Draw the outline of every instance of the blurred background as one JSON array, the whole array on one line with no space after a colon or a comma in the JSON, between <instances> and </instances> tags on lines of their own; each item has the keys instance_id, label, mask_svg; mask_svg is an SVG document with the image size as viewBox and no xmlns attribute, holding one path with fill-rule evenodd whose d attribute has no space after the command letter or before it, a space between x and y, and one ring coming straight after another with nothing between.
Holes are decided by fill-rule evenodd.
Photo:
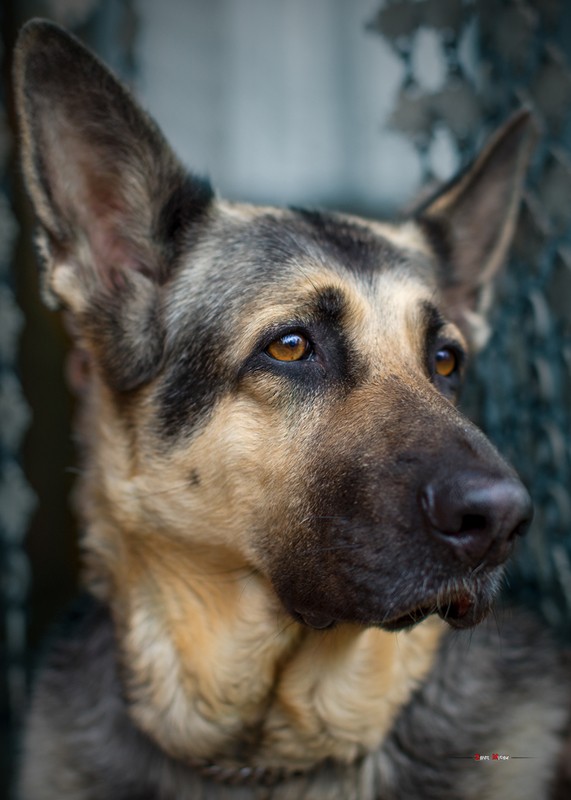
<instances>
[{"instance_id":1,"label":"blurred background","mask_svg":"<svg viewBox=\"0 0 571 800\"><path fill-rule=\"evenodd\" d=\"M446 179L469 159L485 136L522 102L534 107L542 128L510 263L501 282L493 310L494 336L476 365L462 405L520 471L536 502L536 520L511 570L507 592L532 606L569 642L571 610L571 3L555 0L151 0L1 0L2 84L0 91L0 797L7 797L19 726L34 663L50 624L76 593L78 569L77 537L69 500L76 462L70 432L74 404L63 379L66 339L58 317L44 309L38 294L31 211L20 182L10 74L13 44L20 25L33 15L53 19L77 34L132 86L190 168L209 177L226 197L262 203L332 207L373 216L390 214L408 202L425 182Z\"/></svg>"}]
</instances>

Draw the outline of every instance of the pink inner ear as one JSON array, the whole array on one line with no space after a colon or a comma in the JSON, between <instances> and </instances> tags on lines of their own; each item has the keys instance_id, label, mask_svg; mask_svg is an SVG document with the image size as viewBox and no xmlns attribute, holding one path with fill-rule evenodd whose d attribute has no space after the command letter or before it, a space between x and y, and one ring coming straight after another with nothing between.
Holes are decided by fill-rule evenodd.
<instances>
[{"instance_id":1,"label":"pink inner ear","mask_svg":"<svg viewBox=\"0 0 571 800\"><path fill-rule=\"evenodd\" d=\"M118 165L115 174L103 169L97 175L84 160L82 165L85 171L82 177L81 186L82 201L80 205L79 216L80 227L86 233L95 270L104 288L109 291L125 289L127 282L125 273L130 270L145 272L145 263L137 246L137 221L126 197L126 193L131 187L122 184L122 176Z\"/></svg>"},{"instance_id":2,"label":"pink inner ear","mask_svg":"<svg viewBox=\"0 0 571 800\"><path fill-rule=\"evenodd\" d=\"M51 168L49 178L54 191L54 200L78 246L88 246L88 258L97 280L106 291L125 289L127 281L124 277L129 270L146 271L143 252L149 241L138 232L147 221L148 208L144 207L147 199L145 188L141 186L141 178L117 151L113 163L95 142L89 140L88 130L76 130L64 119L59 118L57 128L60 138L57 144L51 138L52 158L47 162Z\"/></svg>"},{"instance_id":3,"label":"pink inner ear","mask_svg":"<svg viewBox=\"0 0 571 800\"><path fill-rule=\"evenodd\" d=\"M96 272L104 288L109 291L125 289L127 283L124 274L129 270L137 270L145 273L143 262L136 258L133 244L118 233L118 226L112 215L107 214L107 216L99 219L93 218L88 232L91 254Z\"/></svg>"}]
</instances>

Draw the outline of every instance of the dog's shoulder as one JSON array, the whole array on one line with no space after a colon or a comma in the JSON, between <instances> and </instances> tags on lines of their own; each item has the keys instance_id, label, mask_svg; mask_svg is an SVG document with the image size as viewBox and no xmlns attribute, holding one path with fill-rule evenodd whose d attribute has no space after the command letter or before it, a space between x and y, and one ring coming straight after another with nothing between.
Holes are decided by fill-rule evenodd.
<instances>
[{"instance_id":1,"label":"dog's shoulder","mask_svg":"<svg viewBox=\"0 0 571 800\"><path fill-rule=\"evenodd\" d=\"M24 772L19 790L22 800L39 800L44 797L77 798L154 798L148 779L152 774L156 759L153 746L130 722L120 684L114 628L108 609L89 595L82 595L56 628L38 670L23 746L29 768ZM141 789L147 783L146 791Z\"/></svg>"},{"instance_id":2,"label":"dog's shoulder","mask_svg":"<svg viewBox=\"0 0 571 800\"><path fill-rule=\"evenodd\" d=\"M392 779L398 789L394 796L444 800L460 797L546 798L566 727L570 698L569 671L552 636L534 615L520 610L509 609L471 631L451 632L444 638L434 666L426 680L400 714L381 752L391 766Z\"/></svg>"}]
</instances>

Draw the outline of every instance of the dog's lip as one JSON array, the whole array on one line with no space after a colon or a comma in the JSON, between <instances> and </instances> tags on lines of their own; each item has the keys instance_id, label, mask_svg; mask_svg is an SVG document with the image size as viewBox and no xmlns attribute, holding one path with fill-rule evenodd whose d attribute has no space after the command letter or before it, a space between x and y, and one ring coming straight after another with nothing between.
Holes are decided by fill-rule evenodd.
<instances>
[{"instance_id":1,"label":"dog's lip","mask_svg":"<svg viewBox=\"0 0 571 800\"><path fill-rule=\"evenodd\" d=\"M473 596L467 593L454 596L448 604L439 606L438 613L440 617L453 627L459 629L472 627L482 620L486 613L488 607L484 604L478 604Z\"/></svg>"},{"instance_id":2,"label":"dog's lip","mask_svg":"<svg viewBox=\"0 0 571 800\"><path fill-rule=\"evenodd\" d=\"M320 612L296 610L296 615L302 623L311 628L318 630L324 630L333 627L335 624L335 619L325 614L320 613Z\"/></svg>"},{"instance_id":3,"label":"dog's lip","mask_svg":"<svg viewBox=\"0 0 571 800\"><path fill-rule=\"evenodd\" d=\"M452 627L460 629L473 627L483 619L488 609L487 603L478 601L468 590L453 592L448 596L433 598L426 602L412 606L403 613L378 621L370 621L366 623L391 632L395 632L411 628L431 616L436 614ZM323 630L330 629L343 620L335 618L321 611L296 609L294 615L298 621L306 626L315 630ZM351 620L355 623L360 620Z\"/></svg>"},{"instance_id":4,"label":"dog's lip","mask_svg":"<svg viewBox=\"0 0 571 800\"><path fill-rule=\"evenodd\" d=\"M435 604L424 606L418 606L410 609L406 612L390 619L386 619L377 624L386 631L394 632L410 628L421 622L436 612L437 608Z\"/></svg>"},{"instance_id":5,"label":"dog's lip","mask_svg":"<svg viewBox=\"0 0 571 800\"><path fill-rule=\"evenodd\" d=\"M435 613L453 627L458 629L474 627L484 617L487 609L485 605L477 603L473 595L467 592L457 592L446 598L440 598L431 602L413 607L404 613L380 623L381 628L391 631L397 631L412 627Z\"/></svg>"}]
</instances>

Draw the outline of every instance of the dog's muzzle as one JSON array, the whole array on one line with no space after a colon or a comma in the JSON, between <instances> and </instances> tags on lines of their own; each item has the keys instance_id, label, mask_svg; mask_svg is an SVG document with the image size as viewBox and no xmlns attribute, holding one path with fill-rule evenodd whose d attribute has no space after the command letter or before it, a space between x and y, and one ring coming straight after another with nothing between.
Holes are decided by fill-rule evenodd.
<instances>
[{"instance_id":1,"label":"dog's muzzle","mask_svg":"<svg viewBox=\"0 0 571 800\"><path fill-rule=\"evenodd\" d=\"M297 528L287 528L287 537L271 537L285 545L273 551L270 576L283 605L295 619L316 630L344 622L378 626L394 632L414 625L436 613L454 627L470 627L484 619L501 585L503 566L511 554L517 538L525 533L533 516L531 497L512 469L478 429L447 406L434 410L432 402L421 406L421 425L405 425L395 411L388 421L349 444L346 437L335 447L335 438L329 438L330 454L321 449L313 462L314 474ZM413 419L419 399L403 394L403 414Z\"/></svg>"},{"instance_id":2,"label":"dog's muzzle","mask_svg":"<svg viewBox=\"0 0 571 800\"><path fill-rule=\"evenodd\" d=\"M516 538L525 533L533 517L532 502L527 490L512 472L500 474L472 469L437 473L421 485L416 498L418 529L415 537L420 556L403 566L402 562L389 583L389 597L393 597L401 574L418 572L418 579L411 578L398 590L402 598L385 616L382 597L377 603L372 599L386 583L381 576L384 560L382 556L378 559L378 570L368 568L377 559L373 550L368 564L363 564L359 556L360 547L355 550L352 565L348 570L345 566L352 550L338 564L338 572L351 577L346 585L349 601L346 607L333 606L321 594L305 595L303 603L294 602L292 611L295 618L313 629L325 629L344 619L378 625L387 630L398 631L416 624L435 612L455 628L468 628L480 622L488 613L492 599L498 587L503 565L511 554ZM366 575L363 592L357 595L358 611L353 611L355 597L350 589L354 573ZM420 565L430 563L434 579L427 579ZM426 589L419 592L417 587L426 582Z\"/></svg>"}]
</instances>

